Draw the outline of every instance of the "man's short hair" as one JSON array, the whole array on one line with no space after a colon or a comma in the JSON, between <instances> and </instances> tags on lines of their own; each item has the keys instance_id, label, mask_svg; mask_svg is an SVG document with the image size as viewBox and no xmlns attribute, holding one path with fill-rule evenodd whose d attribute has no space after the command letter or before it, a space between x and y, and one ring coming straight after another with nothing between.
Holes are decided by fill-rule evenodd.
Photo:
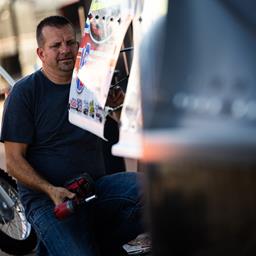
<instances>
[{"instance_id":1,"label":"man's short hair","mask_svg":"<svg viewBox=\"0 0 256 256\"><path fill-rule=\"evenodd\" d=\"M43 45L44 41L44 38L42 32L43 28L47 26L60 28L64 27L62 26L70 25L74 30L73 25L67 18L63 16L56 15L54 16L50 16L45 18L38 23L36 30L36 37L37 43L39 47ZM75 31L74 32L75 34Z\"/></svg>"}]
</instances>

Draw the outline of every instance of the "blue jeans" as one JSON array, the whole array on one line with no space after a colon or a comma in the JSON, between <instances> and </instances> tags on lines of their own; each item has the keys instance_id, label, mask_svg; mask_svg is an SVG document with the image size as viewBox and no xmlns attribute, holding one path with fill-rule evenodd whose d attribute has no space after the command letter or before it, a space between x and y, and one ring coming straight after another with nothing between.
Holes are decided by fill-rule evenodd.
<instances>
[{"instance_id":1,"label":"blue jeans","mask_svg":"<svg viewBox=\"0 0 256 256\"><path fill-rule=\"evenodd\" d=\"M108 255L114 256L118 255L120 249L123 244L134 238L139 234L145 231L143 225L141 216L143 209L142 197L140 187L141 174L128 172L124 172L102 177L96 181L96 193L98 197L94 202L79 209L71 216L63 220L57 220L53 212L54 205L50 199L37 200L36 205L27 217L30 222L35 229L40 240L40 250L38 250L38 255L63 256L81 256Z\"/></svg>"}]
</instances>

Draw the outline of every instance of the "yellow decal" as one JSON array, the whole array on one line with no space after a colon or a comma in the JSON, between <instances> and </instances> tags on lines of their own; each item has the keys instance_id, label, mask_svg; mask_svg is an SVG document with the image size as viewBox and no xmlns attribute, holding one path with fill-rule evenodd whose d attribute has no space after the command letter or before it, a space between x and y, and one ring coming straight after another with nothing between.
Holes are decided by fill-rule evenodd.
<instances>
[{"instance_id":1,"label":"yellow decal","mask_svg":"<svg viewBox=\"0 0 256 256\"><path fill-rule=\"evenodd\" d=\"M102 9L107 8L111 6L115 6L119 4L121 4L122 0L93 0L91 4L90 11L96 11Z\"/></svg>"}]
</instances>

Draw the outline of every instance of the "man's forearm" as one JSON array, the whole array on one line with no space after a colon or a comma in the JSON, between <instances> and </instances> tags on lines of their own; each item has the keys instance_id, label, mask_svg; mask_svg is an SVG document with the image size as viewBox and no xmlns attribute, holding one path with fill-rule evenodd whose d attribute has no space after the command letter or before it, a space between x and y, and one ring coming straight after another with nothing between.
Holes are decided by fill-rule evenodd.
<instances>
[{"instance_id":1,"label":"man's forearm","mask_svg":"<svg viewBox=\"0 0 256 256\"><path fill-rule=\"evenodd\" d=\"M46 180L39 175L27 161L26 159L21 156L17 157L7 157L6 161L7 163L7 169L9 173L21 183L30 188L34 190L40 191L49 194L51 189L53 186Z\"/></svg>"},{"instance_id":2,"label":"man's forearm","mask_svg":"<svg viewBox=\"0 0 256 256\"><path fill-rule=\"evenodd\" d=\"M6 158L7 168L10 174L20 182L31 189L43 192L47 194L54 203L56 205L62 202L67 198L72 198L76 195L63 187L59 187L55 186L42 177L40 175L28 162L25 157L27 150L28 145L26 144L7 141L6 140L5 145Z\"/></svg>"},{"instance_id":3,"label":"man's forearm","mask_svg":"<svg viewBox=\"0 0 256 256\"><path fill-rule=\"evenodd\" d=\"M72 198L76 195L75 194L62 187L57 187L53 185L39 175L27 161L26 159L21 156L13 158L14 157L8 158L6 159L8 172L21 183L30 188L34 190L40 191L43 192L49 196L49 197L54 203L56 205L60 204L60 203L67 198Z\"/></svg>"}]
</instances>

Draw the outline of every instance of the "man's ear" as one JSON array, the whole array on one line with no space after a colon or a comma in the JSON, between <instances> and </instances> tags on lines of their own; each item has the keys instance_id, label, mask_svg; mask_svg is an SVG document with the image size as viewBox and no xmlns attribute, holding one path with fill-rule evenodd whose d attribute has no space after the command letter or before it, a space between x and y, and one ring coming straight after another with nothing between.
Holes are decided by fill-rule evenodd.
<instances>
[{"instance_id":1,"label":"man's ear","mask_svg":"<svg viewBox=\"0 0 256 256\"><path fill-rule=\"evenodd\" d=\"M42 48L38 47L36 51L38 56L39 57L42 62L44 58L44 52Z\"/></svg>"},{"instance_id":2,"label":"man's ear","mask_svg":"<svg viewBox=\"0 0 256 256\"><path fill-rule=\"evenodd\" d=\"M80 43L77 41L76 40L77 46L78 51L79 49Z\"/></svg>"}]
</instances>

